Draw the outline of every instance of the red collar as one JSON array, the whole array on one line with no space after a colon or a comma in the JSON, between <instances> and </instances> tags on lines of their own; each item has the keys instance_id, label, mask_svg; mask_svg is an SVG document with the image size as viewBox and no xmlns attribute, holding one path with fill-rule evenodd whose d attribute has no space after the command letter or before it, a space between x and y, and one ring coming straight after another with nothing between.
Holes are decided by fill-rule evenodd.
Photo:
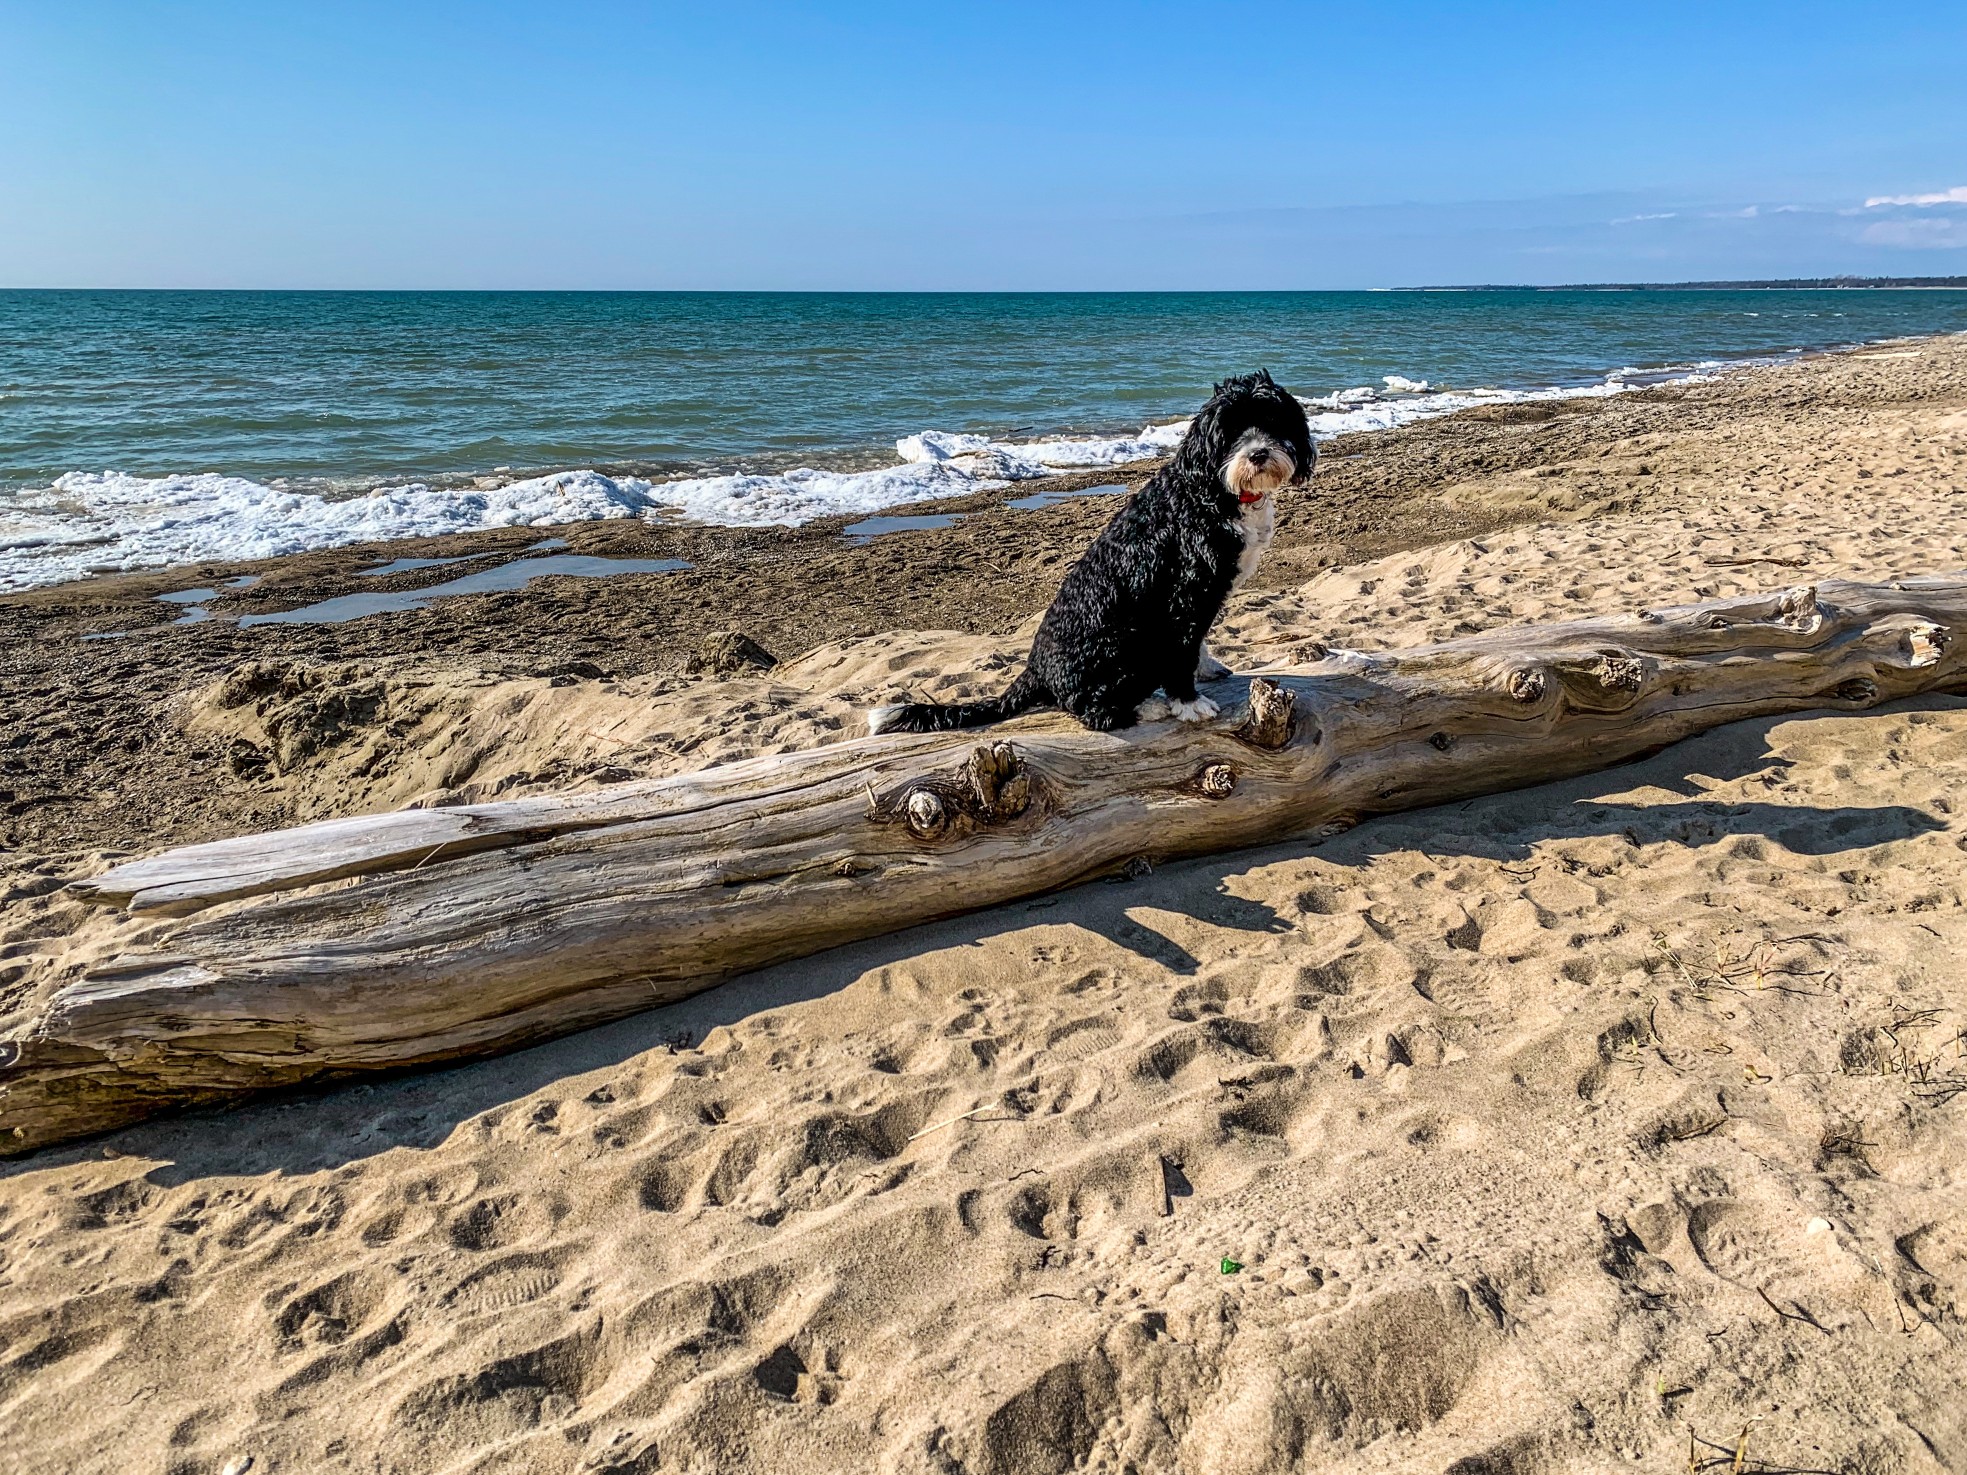
<instances>
[{"instance_id":1,"label":"red collar","mask_svg":"<svg viewBox=\"0 0 1967 1475\"><path fill-rule=\"evenodd\" d=\"M1245 492L1238 492L1239 504L1248 505L1262 501L1266 494L1262 493L1253 494Z\"/></svg>"}]
</instances>

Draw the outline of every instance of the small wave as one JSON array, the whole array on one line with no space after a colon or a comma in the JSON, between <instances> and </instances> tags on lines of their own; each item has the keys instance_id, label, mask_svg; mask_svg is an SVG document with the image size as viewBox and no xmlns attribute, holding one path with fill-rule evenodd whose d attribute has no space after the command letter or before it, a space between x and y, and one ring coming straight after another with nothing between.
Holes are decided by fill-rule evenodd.
<instances>
[{"instance_id":1,"label":"small wave","mask_svg":"<svg viewBox=\"0 0 1967 1475\"><path fill-rule=\"evenodd\" d=\"M711 475L659 481L579 469L499 484L447 489L416 483L376 488L365 495L335 499L215 473L144 478L113 471L67 473L49 487L0 498L0 590L12 591L75 580L92 574L168 567L203 561L243 561L356 544L499 528L670 516L723 526L798 525L824 516L855 514L964 494L1065 471L1116 466L1164 455L1178 445L1189 421L1144 426L1137 435L1002 442L979 434L926 430L896 441L898 464L865 471L794 470L781 473ZM1662 373L1622 369L1596 384L1533 390L1443 390L1401 375L1384 376L1385 391L1363 385L1305 401L1314 438L1386 430L1477 405L1606 396L1661 382ZM1720 365L1705 363L1668 372L1676 380L1704 377Z\"/></svg>"},{"instance_id":2,"label":"small wave","mask_svg":"<svg viewBox=\"0 0 1967 1475\"><path fill-rule=\"evenodd\" d=\"M500 486L437 492L421 484L379 488L367 495L338 500L275 488L244 478L209 473L146 478L113 472L64 474L48 489L11 496L0 507L0 589L19 589L71 580L95 573L165 567L206 560L250 560L359 543L510 526L539 526L640 515L651 503L637 487L588 471L565 472Z\"/></svg>"},{"instance_id":3,"label":"small wave","mask_svg":"<svg viewBox=\"0 0 1967 1475\"><path fill-rule=\"evenodd\" d=\"M114 472L64 474L50 487L0 500L0 591L16 591L105 573L161 568L209 560L243 561L372 542L510 527L543 527L590 521L675 516L727 526L794 525L823 516L959 495L1004 484L931 461L859 473L797 470L778 475L726 475L660 482L577 469L488 487L437 489L422 483L377 488L365 495L338 499L273 487L245 478L205 473L147 478Z\"/></svg>"}]
</instances>

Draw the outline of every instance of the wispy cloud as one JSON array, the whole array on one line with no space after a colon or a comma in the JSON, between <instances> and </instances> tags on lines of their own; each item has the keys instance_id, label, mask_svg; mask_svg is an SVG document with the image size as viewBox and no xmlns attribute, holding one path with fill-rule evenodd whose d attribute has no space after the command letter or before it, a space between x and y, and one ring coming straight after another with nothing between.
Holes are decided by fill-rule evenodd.
<instances>
[{"instance_id":1,"label":"wispy cloud","mask_svg":"<svg viewBox=\"0 0 1967 1475\"><path fill-rule=\"evenodd\" d=\"M1646 281L1934 274L1967 270L1967 204L1864 209L1860 192L1811 202L1775 193L1759 202L1723 197L1683 198L1637 192L1430 203L1299 207L1128 217L1119 236L1144 242L1142 259L1171 275L1195 261L1231 261L1251 284L1302 280L1315 269L1322 284L1376 283ZM1084 269L1093 282L1111 280L1111 248L1087 246Z\"/></svg>"},{"instance_id":2,"label":"wispy cloud","mask_svg":"<svg viewBox=\"0 0 1967 1475\"><path fill-rule=\"evenodd\" d=\"M1864 244L1905 249L1967 249L1967 229L1961 228L1961 221L1952 216L1909 219L1883 220L1866 227L1858 236Z\"/></svg>"},{"instance_id":3,"label":"wispy cloud","mask_svg":"<svg viewBox=\"0 0 1967 1475\"><path fill-rule=\"evenodd\" d=\"M1947 190L1929 193L1870 197L1864 202L1867 209L1888 206L1930 206L1952 204L1967 204L1967 186L1957 186Z\"/></svg>"}]
</instances>

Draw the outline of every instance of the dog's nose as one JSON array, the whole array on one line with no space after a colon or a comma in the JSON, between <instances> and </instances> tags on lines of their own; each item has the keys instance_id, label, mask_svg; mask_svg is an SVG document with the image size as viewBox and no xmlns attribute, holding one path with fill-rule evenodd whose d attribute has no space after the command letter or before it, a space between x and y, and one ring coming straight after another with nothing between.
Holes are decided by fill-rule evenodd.
<instances>
[{"instance_id":1,"label":"dog's nose","mask_svg":"<svg viewBox=\"0 0 1967 1475\"><path fill-rule=\"evenodd\" d=\"M1259 468L1267 464L1271 453L1266 449L1260 447L1252 450L1249 454L1249 459L1252 466Z\"/></svg>"}]
</instances>

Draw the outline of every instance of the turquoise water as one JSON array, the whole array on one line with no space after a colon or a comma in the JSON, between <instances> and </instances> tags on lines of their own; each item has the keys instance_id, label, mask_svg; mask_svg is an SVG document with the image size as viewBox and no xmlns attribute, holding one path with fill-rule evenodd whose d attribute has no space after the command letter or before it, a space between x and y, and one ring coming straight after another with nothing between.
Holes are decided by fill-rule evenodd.
<instances>
[{"instance_id":1,"label":"turquoise water","mask_svg":"<svg viewBox=\"0 0 1967 1475\"><path fill-rule=\"evenodd\" d=\"M0 491L45 486L66 472L114 470L145 478L207 471L305 489L360 488L408 479L449 486L475 476L586 467L649 476L892 463L896 438L927 429L980 432L1000 440L1129 431L1186 414L1221 375L1263 365L1301 395L1321 395L1397 375L1449 387L1580 384L1620 367L1666 367L1967 327L1967 291L1380 294L599 294L0 292Z\"/></svg>"},{"instance_id":2,"label":"turquoise water","mask_svg":"<svg viewBox=\"0 0 1967 1475\"><path fill-rule=\"evenodd\" d=\"M231 561L501 527L549 528L599 519L686 520L734 526L792 525L839 514L866 516L1068 470L1111 468L1167 453L1216 378L1263 365L1306 400L1314 436L1383 429L1497 399L1616 395L1661 378L1841 344L1967 328L1967 291L1790 291L1015 295L175 293L0 292L0 593L128 570Z\"/></svg>"}]
</instances>

